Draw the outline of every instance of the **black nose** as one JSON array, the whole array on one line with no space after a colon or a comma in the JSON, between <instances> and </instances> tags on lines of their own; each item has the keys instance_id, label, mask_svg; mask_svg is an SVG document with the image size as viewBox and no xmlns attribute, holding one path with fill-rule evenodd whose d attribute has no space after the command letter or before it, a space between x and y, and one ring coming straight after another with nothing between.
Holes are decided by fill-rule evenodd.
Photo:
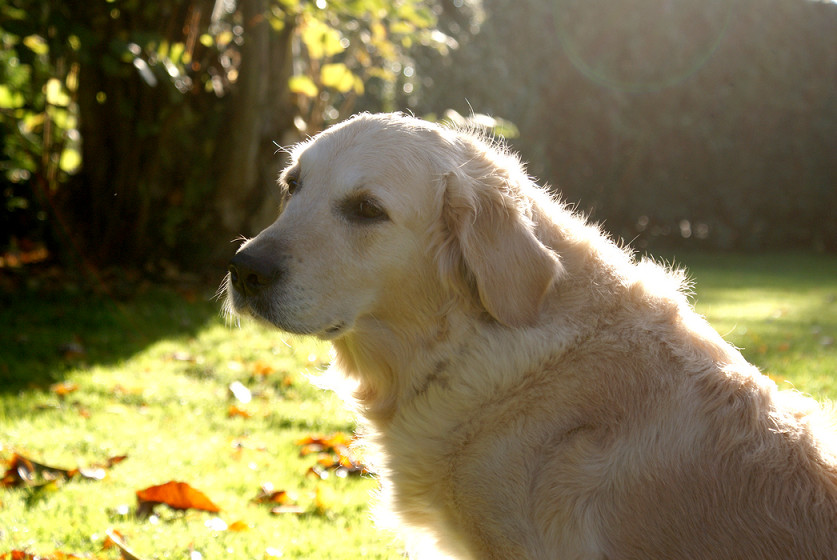
<instances>
[{"instance_id":1,"label":"black nose","mask_svg":"<svg viewBox=\"0 0 837 560\"><path fill-rule=\"evenodd\" d=\"M256 295L273 282L278 274L278 269L267 260L242 251L236 254L231 260L228 268L230 276L230 281L235 290L248 296Z\"/></svg>"}]
</instances>

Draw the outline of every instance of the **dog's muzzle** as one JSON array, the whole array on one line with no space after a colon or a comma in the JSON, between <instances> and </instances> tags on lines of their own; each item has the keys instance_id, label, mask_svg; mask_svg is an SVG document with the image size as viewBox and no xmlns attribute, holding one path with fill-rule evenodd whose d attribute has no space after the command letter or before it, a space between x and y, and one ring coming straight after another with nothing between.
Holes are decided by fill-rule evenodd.
<instances>
[{"instance_id":1,"label":"dog's muzzle","mask_svg":"<svg viewBox=\"0 0 837 560\"><path fill-rule=\"evenodd\" d=\"M280 277L280 268L267 259L251 254L245 249L239 252L232 258L228 267L231 286L240 294L248 297L257 296Z\"/></svg>"}]
</instances>

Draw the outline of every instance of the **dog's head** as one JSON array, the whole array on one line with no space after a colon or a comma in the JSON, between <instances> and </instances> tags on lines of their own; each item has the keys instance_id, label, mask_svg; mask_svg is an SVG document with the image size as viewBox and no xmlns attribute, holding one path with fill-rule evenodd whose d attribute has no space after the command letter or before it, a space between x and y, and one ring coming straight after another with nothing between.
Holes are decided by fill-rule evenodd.
<instances>
[{"instance_id":1,"label":"dog's head","mask_svg":"<svg viewBox=\"0 0 837 560\"><path fill-rule=\"evenodd\" d=\"M348 333L362 320L386 321L409 320L412 312L439 306L443 296L470 299L498 321L511 327L535 321L542 301L561 267L557 258L535 235L530 204L520 185L529 181L516 159L469 135L400 115L361 115L328 130L292 150L292 161L280 176L281 212L276 222L242 245L230 263L227 283L230 305L235 312L252 314L286 331L333 339Z\"/></svg>"}]
</instances>

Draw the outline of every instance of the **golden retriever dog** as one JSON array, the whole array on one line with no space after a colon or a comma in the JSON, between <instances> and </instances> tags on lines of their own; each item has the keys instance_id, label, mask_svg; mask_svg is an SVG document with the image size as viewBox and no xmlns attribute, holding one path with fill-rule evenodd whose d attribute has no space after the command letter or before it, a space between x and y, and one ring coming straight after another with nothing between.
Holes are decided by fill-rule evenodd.
<instances>
[{"instance_id":1,"label":"golden retriever dog","mask_svg":"<svg viewBox=\"0 0 837 560\"><path fill-rule=\"evenodd\" d=\"M273 225L243 244L230 263L227 284L229 310L258 318L288 332L332 341L336 356L330 368L354 384L353 396L381 485L381 504L412 547L429 556L478 559L837 559L837 452L832 424L816 403L791 391L781 391L693 311L684 292L684 276L647 260L639 261L533 182L513 153L480 135L396 114L363 114L331 128L293 149L291 165L281 174L281 213Z\"/></svg>"}]
</instances>

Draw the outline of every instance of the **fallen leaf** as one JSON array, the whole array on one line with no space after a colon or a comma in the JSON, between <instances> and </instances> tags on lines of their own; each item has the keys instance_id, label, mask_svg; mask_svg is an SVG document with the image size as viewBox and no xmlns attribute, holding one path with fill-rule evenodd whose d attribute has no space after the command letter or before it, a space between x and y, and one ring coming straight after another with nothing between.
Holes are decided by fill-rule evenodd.
<instances>
[{"instance_id":1,"label":"fallen leaf","mask_svg":"<svg viewBox=\"0 0 837 560\"><path fill-rule=\"evenodd\" d=\"M342 432L338 432L327 437L314 437L310 436L297 440L296 444L301 446L300 455L305 456L314 453L318 454L317 464L322 468L336 471L337 475L343 477L349 474L366 474L370 471L353 452L350 447L353 441L352 437ZM325 478L322 471L313 466L306 474L315 474L321 478Z\"/></svg>"},{"instance_id":2,"label":"fallen leaf","mask_svg":"<svg viewBox=\"0 0 837 560\"><path fill-rule=\"evenodd\" d=\"M255 375L262 377L266 377L274 372L274 368L270 365L262 361L258 361L253 364L253 371Z\"/></svg>"},{"instance_id":3,"label":"fallen leaf","mask_svg":"<svg viewBox=\"0 0 837 560\"><path fill-rule=\"evenodd\" d=\"M353 437L343 432L337 432L329 436L307 436L296 441L296 445L301 446L314 445L318 445L324 448L331 448L337 445L341 445L346 446L351 444L353 440Z\"/></svg>"},{"instance_id":4,"label":"fallen leaf","mask_svg":"<svg viewBox=\"0 0 837 560\"><path fill-rule=\"evenodd\" d=\"M306 471L306 475L313 475L317 477L322 480L328 479L329 474L327 471L317 466L312 466Z\"/></svg>"},{"instance_id":5,"label":"fallen leaf","mask_svg":"<svg viewBox=\"0 0 837 560\"><path fill-rule=\"evenodd\" d=\"M109 468L124 461L129 456L125 455L119 455L117 456L109 457L106 463L108 469Z\"/></svg>"},{"instance_id":6,"label":"fallen leaf","mask_svg":"<svg viewBox=\"0 0 837 560\"><path fill-rule=\"evenodd\" d=\"M85 556L57 551L47 555L35 554L20 550L15 549L0 555L0 560L82 560L84 559L89 560L90 556Z\"/></svg>"},{"instance_id":7,"label":"fallen leaf","mask_svg":"<svg viewBox=\"0 0 837 560\"><path fill-rule=\"evenodd\" d=\"M204 494L184 482L171 481L160 485L153 486L136 492L138 502L137 515L144 518L150 515L156 505L163 504L174 510L182 510L193 509L211 512L219 512L220 508L215 504Z\"/></svg>"},{"instance_id":8,"label":"fallen leaf","mask_svg":"<svg viewBox=\"0 0 837 560\"><path fill-rule=\"evenodd\" d=\"M274 490L272 484L268 483L262 484L262 486L258 495L250 501L257 504L272 503L282 505L288 505L292 500L291 496L284 490Z\"/></svg>"},{"instance_id":9,"label":"fallen leaf","mask_svg":"<svg viewBox=\"0 0 837 560\"><path fill-rule=\"evenodd\" d=\"M118 547L116 540L120 542L124 542L124 537L119 531L112 529L108 529L105 534L105 539L103 543L102 548L106 550L111 548Z\"/></svg>"},{"instance_id":10,"label":"fallen leaf","mask_svg":"<svg viewBox=\"0 0 837 560\"><path fill-rule=\"evenodd\" d=\"M76 469L63 469L42 464L16 453L8 462L8 467L0 483L0 486L8 487L27 486L35 486L61 480L68 480L78 476L90 480L101 480L105 478L109 468L125 459L125 455L109 458L106 462Z\"/></svg>"},{"instance_id":11,"label":"fallen leaf","mask_svg":"<svg viewBox=\"0 0 837 560\"><path fill-rule=\"evenodd\" d=\"M242 532L250 530L253 528L251 525L243 521L239 520L239 521L234 522L229 525L227 530L231 532Z\"/></svg>"},{"instance_id":12,"label":"fallen leaf","mask_svg":"<svg viewBox=\"0 0 837 560\"><path fill-rule=\"evenodd\" d=\"M283 490L274 490L273 485L269 482L262 485L257 496L251 500L253 503L275 505L270 510L272 514L300 514L305 512L304 508L294 503L294 498L287 492Z\"/></svg>"},{"instance_id":13,"label":"fallen leaf","mask_svg":"<svg viewBox=\"0 0 837 560\"><path fill-rule=\"evenodd\" d=\"M75 383L65 381L50 385L50 391L55 394L60 398L62 398L78 390L79 386Z\"/></svg>"},{"instance_id":14,"label":"fallen leaf","mask_svg":"<svg viewBox=\"0 0 837 560\"><path fill-rule=\"evenodd\" d=\"M240 407L236 405L231 405L228 410L228 417L232 418L233 417L239 417L248 418L252 417L252 413L251 413L245 409Z\"/></svg>"},{"instance_id":15,"label":"fallen leaf","mask_svg":"<svg viewBox=\"0 0 837 560\"><path fill-rule=\"evenodd\" d=\"M66 479L72 476L71 471L41 464L19 454L15 453L9 461L7 470L2 480L2 486L9 487L13 487L25 485L35 485L40 483L49 482L59 479Z\"/></svg>"},{"instance_id":16,"label":"fallen leaf","mask_svg":"<svg viewBox=\"0 0 837 560\"><path fill-rule=\"evenodd\" d=\"M143 560L130 550L125 543L122 535L111 529L106 530L106 543L109 541L120 550L122 560Z\"/></svg>"}]
</instances>

